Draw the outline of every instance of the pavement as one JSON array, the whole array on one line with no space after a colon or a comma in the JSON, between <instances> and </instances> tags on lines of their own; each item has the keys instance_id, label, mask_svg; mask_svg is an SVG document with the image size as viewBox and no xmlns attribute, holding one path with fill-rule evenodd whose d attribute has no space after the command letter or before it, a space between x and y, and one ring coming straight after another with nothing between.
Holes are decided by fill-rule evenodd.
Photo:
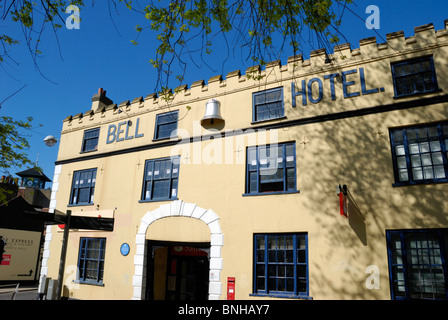
<instances>
[{"instance_id":1,"label":"pavement","mask_svg":"<svg viewBox=\"0 0 448 320\"><path fill-rule=\"evenodd\" d=\"M34 299L37 295L38 288L38 284L32 285L19 285L17 288L17 284L10 284L8 285L0 285L0 300L10 300L13 295L18 300L34 300Z\"/></svg>"},{"instance_id":2,"label":"pavement","mask_svg":"<svg viewBox=\"0 0 448 320\"><path fill-rule=\"evenodd\" d=\"M10 293L16 290L16 288L19 292L28 291L37 291L38 289L38 284L32 285L20 285L20 283L18 289L17 286L17 284L9 284L7 285L0 285L0 294L5 293Z\"/></svg>"}]
</instances>

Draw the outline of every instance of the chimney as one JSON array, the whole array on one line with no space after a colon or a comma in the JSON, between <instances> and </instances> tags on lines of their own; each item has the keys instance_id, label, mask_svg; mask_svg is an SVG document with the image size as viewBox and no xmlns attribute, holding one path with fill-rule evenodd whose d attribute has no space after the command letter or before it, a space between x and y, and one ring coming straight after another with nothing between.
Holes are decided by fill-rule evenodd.
<instances>
[{"instance_id":1,"label":"chimney","mask_svg":"<svg viewBox=\"0 0 448 320\"><path fill-rule=\"evenodd\" d=\"M113 101L106 97L106 92L103 88L99 88L98 93L93 96L92 99L92 110L95 111L100 108L105 107L109 105L113 104Z\"/></svg>"}]
</instances>

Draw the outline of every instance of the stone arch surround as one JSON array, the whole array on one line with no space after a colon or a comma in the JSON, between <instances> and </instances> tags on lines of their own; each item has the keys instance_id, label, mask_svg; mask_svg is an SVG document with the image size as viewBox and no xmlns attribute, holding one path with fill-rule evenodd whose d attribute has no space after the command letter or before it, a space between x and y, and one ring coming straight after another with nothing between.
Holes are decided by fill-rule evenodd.
<instances>
[{"instance_id":1,"label":"stone arch surround","mask_svg":"<svg viewBox=\"0 0 448 320\"><path fill-rule=\"evenodd\" d=\"M163 205L152 211L148 211L141 220L135 243L136 247L136 252L134 258L134 262L135 270L133 278L133 300L141 300L144 296L146 279L146 235L148 227L157 220L172 217L184 217L198 219L207 224L211 232L210 248L209 292L209 300L219 300L222 293L222 284L220 278L223 262L221 255L221 249L223 245L223 236L218 215L210 209L207 210L199 207L195 204L191 203L187 203L181 200L177 200L167 204Z\"/></svg>"}]
</instances>

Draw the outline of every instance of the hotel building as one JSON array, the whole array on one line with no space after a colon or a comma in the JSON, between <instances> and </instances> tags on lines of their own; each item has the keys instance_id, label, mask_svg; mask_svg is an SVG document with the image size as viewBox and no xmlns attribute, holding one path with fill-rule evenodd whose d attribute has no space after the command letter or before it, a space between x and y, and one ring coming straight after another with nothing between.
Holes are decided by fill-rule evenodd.
<instances>
[{"instance_id":1,"label":"hotel building","mask_svg":"<svg viewBox=\"0 0 448 320\"><path fill-rule=\"evenodd\" d=\"M113 231L70 229L65 266L63 297L74 299L139 299L160 300L251 299L446 299L448 295L448 205L446 201L448 176L448 81L446 77L448 56L448 24L446 20L444 30L435 30L433 24L416 27L412 36L399 32L387 34L386 42L380 44L375 37L360 40L358 49L347 44L335 46L333 53L315 49L306 60L300 55L289 58L285 65L276 60L263 68L255 67L183 86L169 92L154 94L115 104L100 90L93 96L91 110L66 117L63 123L53 182L50 211L71 212L71 216L113 218ZM53 225L47 228L41 275L57 280L64 226Z\"/></svg>"}]
</instances>

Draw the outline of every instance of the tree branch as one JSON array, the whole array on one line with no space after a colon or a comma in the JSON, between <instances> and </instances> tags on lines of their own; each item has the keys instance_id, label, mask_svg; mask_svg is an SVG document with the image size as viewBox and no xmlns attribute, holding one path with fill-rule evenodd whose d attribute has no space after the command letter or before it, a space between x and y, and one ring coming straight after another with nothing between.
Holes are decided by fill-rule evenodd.
<instances>
[{"instance_id":1,"label":"tree branch","mask_svg":"<svg viewBox=\"0 0 448 320\"><path fill-rule=\"evenodd\" d=\"M0 103L0 110L4 102L12 97L18 93L26 87L27 86L25 83L25 85L13 93L7 97L2 101Z\"/></svg>"}]
</instances>

